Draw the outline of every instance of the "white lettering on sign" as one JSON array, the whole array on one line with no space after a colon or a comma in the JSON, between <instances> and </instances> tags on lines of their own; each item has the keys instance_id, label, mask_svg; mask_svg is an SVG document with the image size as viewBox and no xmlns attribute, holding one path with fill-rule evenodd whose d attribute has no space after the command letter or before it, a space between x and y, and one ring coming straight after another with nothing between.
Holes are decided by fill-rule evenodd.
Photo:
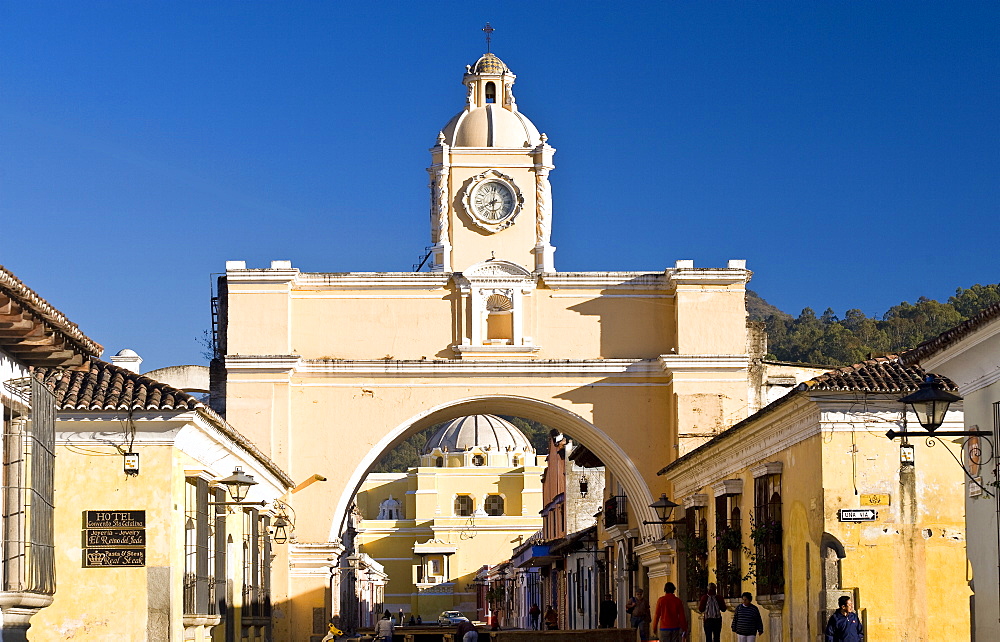
<instances>
[{"instance_id":1,"label":"white lettering on sign","mask_svg":"<svg viewBox=\"0 0 1000 642\"><path fill-rule=\"evenodd\" d=\"M840 509L838 512L839 521L844 522L851 522L874 521L878 518L878 512L873 509Z\"/></svg>"}]
</instances>

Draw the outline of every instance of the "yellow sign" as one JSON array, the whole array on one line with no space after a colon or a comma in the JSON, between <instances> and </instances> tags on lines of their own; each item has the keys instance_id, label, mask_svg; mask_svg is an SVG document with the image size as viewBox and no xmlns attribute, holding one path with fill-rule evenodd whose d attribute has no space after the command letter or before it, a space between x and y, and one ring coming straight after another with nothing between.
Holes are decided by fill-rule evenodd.
<instances>
[{"instance_id":1,"label":"yellow sign","mask_svg":"<svg viewBox=\"0 0 1000 642\"><path fill-rule=\"evenodd\" d=\"M886 493L877 493L875 494L861 494L860 499L860 504L863 506L890 506L890 495Z\"/></svg>"}]
</instances>

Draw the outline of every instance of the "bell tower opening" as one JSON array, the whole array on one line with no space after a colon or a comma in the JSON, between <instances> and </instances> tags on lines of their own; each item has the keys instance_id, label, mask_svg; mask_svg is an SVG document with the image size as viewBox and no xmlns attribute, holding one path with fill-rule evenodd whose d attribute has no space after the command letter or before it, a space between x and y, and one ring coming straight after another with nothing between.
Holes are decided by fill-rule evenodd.
<instances>
[{"instance_id":1,"label":"bell tower opening","mask_svg":"<svg viewBox=\"0 0 1000 642\"><path fill-rule=\"evenodd\" d=\"M486 103L496 103L496 87L494 82L487 82L485 88L485 97Z\"/></svg>"}]
</instances>

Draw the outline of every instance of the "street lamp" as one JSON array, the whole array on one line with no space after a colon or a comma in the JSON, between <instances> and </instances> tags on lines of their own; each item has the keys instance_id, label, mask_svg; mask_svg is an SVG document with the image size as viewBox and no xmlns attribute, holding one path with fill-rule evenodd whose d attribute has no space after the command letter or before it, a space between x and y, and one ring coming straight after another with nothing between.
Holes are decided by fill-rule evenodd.
<instances>
[{"instance_id":1,"label":"street lamp","mask_svg":"<svg viewBox=\"0 0 1000 642\"><path fill-rule=\"evenodd\" d=\"M674 509L680 505L673 502L666 497L665 493L662 493L659 499L650 504L650 508L653 508L659 518L657 521L644 521L643 524L658 524L662 525L671 524L679 524L686 523L684 519L671 521L670 518Z\"/></svg>"},{"instance_id":2,"label":"street lamp","mask_svg":"<svg viewBox=\"0 0 1000 642\"><path fill-rule=\"evenodd\" d=\"M288 531L287 531L289 524L284 515L280 514L275 518L273 525L274 529L272 539L276 544L283 544L287 542L288 538Z\"/></svg>"},{"instance_id":3,"label":"street lamp","mask_svg":"<svg viewBox=\"0 0 1000 642\"><path fill-rule=\"evenodd\" d=\"M962 400L961 396L949 392L944 389L944 384L935 376L929 373L920 384L917 391L898 400L910 406L917 417L919 423L929 432L933 432L943 424L949 406L953 403Z\"/></svg>"},{"instance_id":4,"label":"street lamp","mask_svg":"<svg viewBox=\"0 0 1000 642\"><path fill-rule=\"evenodd\" d=\"M226 486L233 501L238 503L244 501L250 487L257 484L251 475L246 474L240 466L236 466L232 475L221 480L220 483Z\"/></svg>"}]
</instances>

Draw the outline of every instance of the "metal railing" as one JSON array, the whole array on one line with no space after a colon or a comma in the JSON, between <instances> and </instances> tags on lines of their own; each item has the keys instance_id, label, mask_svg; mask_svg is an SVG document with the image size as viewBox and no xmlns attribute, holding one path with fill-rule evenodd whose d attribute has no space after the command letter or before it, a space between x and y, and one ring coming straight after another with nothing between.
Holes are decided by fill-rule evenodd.
<instances>
[{"instance_id":1,"label":"metal railing","mask_svg":"<svg viewBox=\"0 0 1000 642\"><path fill-rule=\"evenodd\" d=\"M20 409L12 409L11 417L4 422L3 497L4 507L2 524L3 542L3 591L26 592L52 595L55 591L54 544L54 435L56 409L54 396L45 384L33 378L23 378L5 382L6 389L24 404Z\"/></svg>"},{"instance_id":2,"label":"metal railing","mask_svg":"<svg viewBox=\"0 0 1000 642\"><path fill-rule=\"evenodd\" d=\"M605 503L603 512L604 522L604 528L610 528L619 525L628 525L627 496L623 495L611 496Z\"/></svg>"}]
</instances>

